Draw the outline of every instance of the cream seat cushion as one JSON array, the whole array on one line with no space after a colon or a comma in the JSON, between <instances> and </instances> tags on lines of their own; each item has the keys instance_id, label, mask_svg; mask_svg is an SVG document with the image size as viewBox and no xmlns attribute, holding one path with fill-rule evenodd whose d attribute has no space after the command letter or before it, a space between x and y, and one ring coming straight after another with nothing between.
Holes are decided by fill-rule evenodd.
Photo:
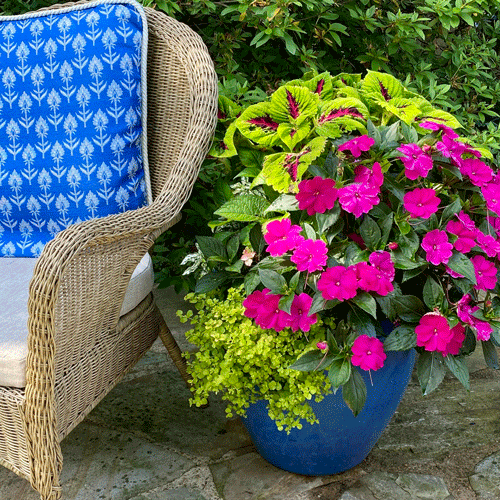
<instances>
[{"instance_id":1,"label":"cream seat cushion","mask_svg":"<svg viewBox=\"0 0 500 500\"><path fill-rule=\"evenodd\" d=\"M28 333L27 325L28 317L27 307L29 291L29 283L33 274L33 270L37 259L33 258L0 258L0 386L5 386L23 388L26 384L26 360L28 349L27 337ZM120 314L124 315L140 303L153 289L154 279L152 262L150 257L147 253L142 259L134 271L128 286Z\"/></svg>"}]
</instances>

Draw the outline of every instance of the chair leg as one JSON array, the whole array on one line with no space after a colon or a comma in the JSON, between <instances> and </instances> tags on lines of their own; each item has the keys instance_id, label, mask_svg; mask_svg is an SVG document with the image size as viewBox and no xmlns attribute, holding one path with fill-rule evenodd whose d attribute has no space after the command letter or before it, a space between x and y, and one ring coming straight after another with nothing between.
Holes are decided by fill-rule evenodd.
<instances>
[{"instance_id":1,"label":"chair leg","mask_svg":"<svg viewBox=\"0 0 500 500\"><path fill-rule=\"evenodd\" d=\"M186 360L182 356L182 352L179 347L176 341L166 323L162 315L160 313L161 320L159 336L172 360L177 368L181 376L185 382L188 388L192 387L189 381L190 378L187 372L187 367Z\"/></svg>"}]
</instances>

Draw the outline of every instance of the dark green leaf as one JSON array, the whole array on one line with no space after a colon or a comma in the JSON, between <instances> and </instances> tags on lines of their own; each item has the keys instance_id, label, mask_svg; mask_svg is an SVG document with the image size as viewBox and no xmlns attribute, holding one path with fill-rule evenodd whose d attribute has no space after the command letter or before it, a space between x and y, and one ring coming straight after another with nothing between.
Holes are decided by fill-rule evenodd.
<instances>
[{"instance_id":1,"label":"dark green leaf","mask_svg":"<svg viewBox=\"0 0 500 500\"><path fill-rule=\"evenodd\" d=\"M343 385L342 390L343 399L352 412L355 417L360 413L364 406L366 399L367 391L365 383L363 379L356 368L351 370L351 375L348 381Z\"/></svg>"},{"instance_id":2,"label":"dark green leaf","mask_svg":"<svg viewBox=\"0 0 500 500\"><path fill-rule=\"evenodd\" d=\"M264 212L265 213L276 211L281 212L285 212L294 211L298 210L298 202L296 199L295 195L287 194L283 194L276 198L271 204Z\"/></svg>"},{"instance_id":3,"label":"dark green leaf","mask_svg":"<svg viewBox=\"0 0 500 500\"><path fill-rule=\"evenodd\" d=\"M267 269L259 269L259 273L260 279L264 286L270 289L272 294L281 294L285 292L286 286L286 281L283 276L275 271Z\"/></svg>"},{"instance_id":4,"label":"dark green leaf","mask_svg":"<svg viewBox=\"0 0 500 500\"><path fill-rule=\"evenodd\" d=\"M396 268L406 270L420 268L427 264L423 259L419 258L415 259L411 259L406 256L403 252L398 249L398 250L391 252L391 258Z\"/></svg>"},{"instance_id":5,"label":"dark green leaf","mask_svg":"<svg viewBox=\"0 0 500 500\"><path fill-rule=\"evenodd\" d=\"M441 353L435 352L428 352L426 351L419 355L417 366L417 373L423 394L427 395L437 388L444 378L445 372L443 357Z\"/></svg>"},{"instance_id":6,"label":"dark green leaf","mask_svg":"<svg viewBox=\"0 0 500 500\"><path fill-rule=\"evenodd\" d=\"M380 242L381 237L381 233L380 229L378 225L372 218L367 215L366 214L360 227L360 234L364 241L367 247L371 250L376 250Z\"/></svg>"},{"instance_id":7,"label":"dark green leaf","mask_svg":"<svg viewBox=\"0 0 500 500\"><path fill-rule=\"evenodd\" d=\"M308 168L308 172L313 176L318 176L322 178L327 178L328 174L325 169L315 164L310 164Z\"/></svg>"},{"instance_id":8,"label":"dark green leaf","mask_svg":"<svg viewBox=\"0 0 500 500\"><path fill-rule=\"evenodd\" d=\"M437 308L441 308L445 294L444 295L443 287L430 276L428 276L423 288L423 299L425 304L432 310L437 307Z\"/></svg>"},{"instance_id":9,"label":"dark green leaf","mask_svg":"<svg viewBox=\"0 0 500 500\"><path fill-rule=\"evenodd\" d=\"M262 230L260 224L256 223L251 229L249 237L250 241L253 251L255 251L257 255L261 255L261 254L265 247L266 243L264 238L262 234Z\"/></svg>"},{"instance_id":10,"label":"dark green leaf","mask_svg":"<svg viewBox=\"0 0 500 500\"><path fill-rule=\"evenodd\" d=\"M290 311L295 294L291 293L293 294L283 296L280 300L279 303L279 309L286 312L286 313L290 314Z\"/></svg>"},{"instance_id":11,"label":"dark green leaf","mask_svg":"<svg viewBox=\"0 0 500 500\"><path fill-rule=\"evenodd\" d=\"M316 233L314 229L310 224L306 223L304 223L303 226L303 228L306 234L306 237L309 239L316 239Z\"/></svg>"},{"instance_id":12,"label":"dark green leaf","mask_svg":"<svg viewBox=\"0 0 500 500\"><path fill-rule=\"evenodd\" d=\"M388 242L390 235L393 223L394 218L394 214L390 213L381 220L379 221L379 225L381 229L381 239L377 249L383 249Z\"/></svg>"},{"instance_id":13,"label":"dark green leaf","mask_svg":"<svg viewBox=\"0 0 500 500\"><path fill-rule=\"evenodd\" d=\"M289 285L291 290L295 291L296 290L299 283L300 276L300 272L298 270L290 280L290 284Z\"/></svg>"},{"instance_id":14,"label":"dark green leaf","mask_svg":"<svg viewBox=\"0 0 500 500\"><path fill-rule=\"evenodd\" d=\"M311 315L315 313L324 309L325 308L326 300L322 297L322 293L318 290L313 297L313 300L310 308L309 315Z\"/></svg>"},{"instance_id":15,"label":"dark green leaf","mask_svg":"<svg viewBox=\"0 0 500 500\"><path fill-rule=\"evenodd\" d=\"M377 307L375 299L369 293L365 292L359 292L355 297L351 299L352 302L376 319L377 315Z\"/></svg>"},{"instance_id":16,"label":"dark green leaf","mask_svg":"<svg viewBox=\"0 0 500 500\"><path fill-rule=\"evenodd\" d=\"M418 297L410 295L404 295L395 299L398 315L403 321L410 322L418 322L423 314L424 315L426 311L423 303Z\"/></svg>"},{"instance_id":17,"label":"dark green leaf","mask_svg":"<svg viewBox=\"0 0 500 500\"><path fill-rule=\"evenodd\" d=\"M245 276L244 281L244 286L246 295L250 294L256 289L260 282L260 278L257 272L250 272Z\"/></svg>"},{"instance_id":18,"label":"dark green leaf","mask_svg":"<svg viewBox=\"0 0 500 500\"><path fill-rule=\"evenodd\" d=\"M460 354L468 355L475 351L477 342L474 334L471 329L468 327L466 329L466 337L460 351Z\"/></svg>"},{"instance_id":19,"label":"dark green leaf","mask_svg":"<svg viewBox=\"0 0 500 500\"><path fill-rule=\"evenodd\" d=\"M216 238L208 236L196 236L196 240L199 246L201 251L206 258L216 256L221 257L222 261L226 261L228 256L227 255L226 248L224 244Z\"/></svg>"},{"instance_id":20,"label":"dark green leaf","mask_svg":"<svg viewBox=\"0 0 500 500\"><path fill-rule=\"evenodd\" d=\"M358 335L366 335L370 337L376 337L377 335L375 323L371 316L362 310L355 306L348 312L347 320L352 326Z\"/></svg>"},{"instance_id":21,"label":"dark green leaf","mask_svg":"<svg viewBox=\"0 0 500 500\"><path fill-rule=\"evenodd\" d=\"M491 368L496 370L500 369L498 355L497 351L491 340L486 341L482 341L481 343L483 351L484 358L487 365Z\"/></svg>"},{"instance_id":22,"label":"dark green leaf","mask_svg":"<svg viewBox=\"0 0 500 500\"><path fill-rule=\"evenodd\" d=\"M340 205L336 204L333 209L323 214L317 213L315 217L318 225L318 230L319 234L323 234L325 232L336 223L339 217L341 211L339 206Z\"/></svg>"},{"instance_id":23,"label":"dark green leaf","mask_svg":"<svg viewBox=\"0 0 500 500\"><path fill-rule=\"evenodd\" d=\"M401 325L393 330L384 341L384 351L398 351L407 350L416 347L416 341L415 326L405 325Z\"/></svg>"},{"instance_id":24,"label":"dark green leaf","mask_svg":"<svg viewBox=\"0 0 500 500\"><path fill-rule=\"evenodd\" d=\"M316 351L311 351L299 357L289 368L300 371L315 371L327 369L334 357L333 354L328 354L325 356L324 352L318 350L314 350Z\"/></svg>"},{"instance_id":25,"label":"dark green leaf","mask_svg":"<svg viewBox=\"0 0 500 500\"><path fill-rule=\"evenodd\" d=\"M243 262L243 261L239 259L229 266L225 266L224 269L227 271L240 273L244 263Z\"/></svg>"},{"instance_id":26,"label":"dark green leaf","mask_svg":"<svg viewBox=\"0 0 500 500\"><path fill-rule=\"evenodd\" d=\"M240 242L239 241L239 234L238 236L237 234L230 238L230 239L227 244L227 250L229 259L229 263L233 261L237 255L239 247Z\"/></svg>"},{"instance_id":27,"label":"dark green leaf","mask_svg":"<svg viewBox=\"0 0 500 500\"><path fill-rule=\"evenodd\" d=\"M335 359L332 363L328 372L328 378L331 383L334 390L336 391L339 387L343 385L350 379L352 366L349 360L343 359Z\"/></svg>"},{"instance_id":28,"label":"dark green leaf","mask_svg":"<svg viewBox=\"0 0 500 500\"><path fill-rule=\"evenodd\" d=\"M426 269L427 265L425 266L409 270L405 270L403 273L403 277L402 282L404 282L417 276L423 272Z\"/></svg>"},{"instance_id":29,"label":"dark green leaf","mask_svg":"<svg viewBox=\"0 0 500 500\"><path fill-rule=\"evenodd\" d=\"M463 358L456 357L451 355L447 355L444 360L447 367L453 374L462 384L469 392L470 390L469 371L466 363Z\"/></svg>"},{"instance_id":30,"label":"dark green leaf","mask_svg":"<svg viewBox=\"0 0 500 500\"><path fill-rule=\"evenodd\" d=\"M206 293L217 288L225 282L229 278L230 274L224 271L219 272L213 272L203 276L197 281L195 289L195 293Z\"/></svg>"},{"instance_id":31,"label":"dark green leaf","mask_svg":"<svg viewBox=\"0 0 500 500\"><path fill-rule=\"evenodd\" d=\"M475 273L474 266L470 259L463 254L458 252L453 252L452 256L447 263L448 267L454 271L460 274L469 280L474 284L477 284Z\"/></svg>"},{"instance_id":32,"label":"dark green leaf","mask_svg":"<svg viewBox=\"0 0 500 500\"><path fill-rule=\"evenodd\" d=\"M457 197L454 201L443 210L440 221L440 226L444 227L444 226L454 215L459 213L462 207L462 203L460 199L460 198Z\"/></svg>"}]
</instances>

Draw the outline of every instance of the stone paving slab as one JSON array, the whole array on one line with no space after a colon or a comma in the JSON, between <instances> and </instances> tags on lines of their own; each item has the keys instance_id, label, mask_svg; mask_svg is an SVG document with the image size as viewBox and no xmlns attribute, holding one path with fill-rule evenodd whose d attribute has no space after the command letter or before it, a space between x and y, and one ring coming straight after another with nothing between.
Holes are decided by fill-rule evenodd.
<instances>
[{"instance_id":1,"label":"stone paving slab","mask_svg":"<svg viewBox=\"0 0 500 500\"><path fill-rule=\"evenodd\" d=\"M62 443L64 462L62 480L65 500L400 500L500 500L500 374L486 370L480 355L472 358L471 393L467 394L456 380L447 376L441 389L423 398L415 377L411 382L396 415L367 459L349 471L331 476L307 477L276 469L258 455L239 419L226 420L223 402L214 397L207 409L189 407L189 393L159 340L134 369ZM175 309L186 306L171 290L156 290L158 302L174 335L185 350L192 348L185 340L186 325L180 324L175 316ZM0 500L35 500L39 498L27 482L0 466Z\"/></svg>"}]
</instances>

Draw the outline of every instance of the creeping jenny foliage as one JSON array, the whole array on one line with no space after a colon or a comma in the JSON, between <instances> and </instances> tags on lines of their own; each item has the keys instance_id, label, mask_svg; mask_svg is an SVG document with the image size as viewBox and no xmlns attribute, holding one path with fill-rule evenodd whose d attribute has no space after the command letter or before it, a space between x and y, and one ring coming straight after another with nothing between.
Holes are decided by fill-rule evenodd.
<instances>
[{"instance_id":1,"label":"creeping jenny foliage","mask_svg":"<svg viewBox=\"0 0 500 500\"><path fill-rule=\"evenodd\" d=\"M323 325L321 321L312 327L308 341L302 332L293 333L289 328L278 333L273 330L262 330L250 319L244 316L242 302L245 296L243 288L228 290L227 299L222 299L215 296L188 294L185 299L193 304L198 312L178 313L183 322L190 321L194 328L186 333L188 340L200 348L199 352L189 353L188 369L194 388L191 402L199 406L205 404L210 393L220 393L228 403L226 411L229 417L235 414L243 416L250 403L266 398L269 403L268 409L270 417L274 419L279 429L301 428L301 418L314 424L317 420L308 402L313 396L318 402L327 394L332 392L331 385L322 372L308 372L292 370L288 368L302 352L309 348L314 349L317 341L322 338Z\"/></svg>"}]
</instances>

